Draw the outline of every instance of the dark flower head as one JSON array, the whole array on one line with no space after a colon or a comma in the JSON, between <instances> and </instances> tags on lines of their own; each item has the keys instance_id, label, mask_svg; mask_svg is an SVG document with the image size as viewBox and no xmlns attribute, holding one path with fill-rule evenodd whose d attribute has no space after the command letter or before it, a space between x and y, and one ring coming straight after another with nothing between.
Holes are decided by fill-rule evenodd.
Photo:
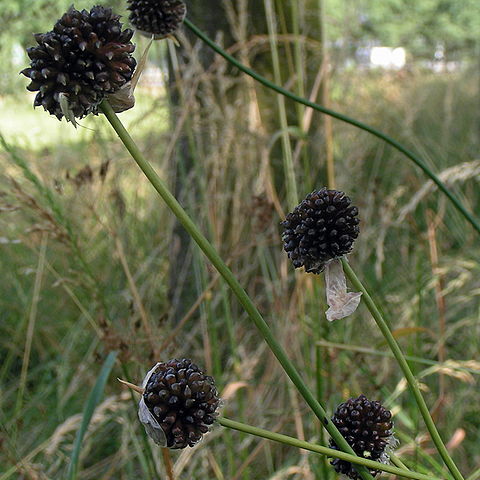
<instances>
[{"instance_id":1,"label":"dark flower head","mask_svg":"<svg viewBox=\"0 0 480 480\"><path fill-rule=\"evenodd\" d=\"M312 273L320 273L328 262L333 259L345 255L351 251L354 241L358 237L359 229L358 209L351 205L351 199L340 191L323 189L307 194L305 199L290 213L282 223L284 230L282 237L285 249L295 268L304 266L306 271Z\"/></svg>"},{"instance_id":2,"label":"dark flower head","mask_svg":"<svg viewBox=\"0 0 480 480\"><path fill-rule=\"evenodd\" d=\"M140 405L139 417L145 425L150 436L158 443L174 449L179 449L195 445L210 428L214 422L221 402L218 396L213 378L204 374L199 368L188 359L174 359L167 362L158 363L149 373L145 379L145 388ZM146 418L144 410L146 406L151 418Z\"/></svg>"},{"instance_id":3,"label":"dark flower head","mask_svg":"<svg viewBox=\"0 0 480 480\"><path fill-rule=\"evenodd\" d=\"M387 463L389 459L389 452L397 444L392 432L393 425L391 412L383 407L378 401L370 401L363 394L356 398L352 398L338 406L332 418L334 424L358 456L383 463ZM340 459L333 459L331 463L337 472L344 474L353 479L360 478L351 463ZM332 438L330 444L331 448L339 449ZM379 470L371 470L370 473L374 476L378 474Z\"/></svg>"},{"instance_id":4,"label":"dark flower head","mask_svg":"<svg viewBox=\"0 0 480 480\"><path fill-rule=\"evenodd\" d=\"M32 80L27 90L40 92L35 97L34 106L43 106L46 111L60 119L65 116L70 120L83 117L91 113L97 114L99 105L106 95L116 92L131 79L136 63L132 55L135 47L131 42L133 31L129 29L122 30L118 15L113 14L111 9L100 6L93 7L90 12L86 10L78 11L72 6L56 23L52 31L34 35L38 45L27 49L32 65L20 72Z\"/></svg>"},{"instance_id":5,"label":"dark flower head","mask_svg":"<svg viewBox=\"0 0 480 480\"><path fill-rule=\"evenodd\" d=\"M153 35L155 39L160 39L166 37L174 32L184 20L186 13L186 6L184 2L179 0L128 0L128 8L131 12L129 18L132 25L141 33L149 37Z\"/></svg>"}]
</instances>

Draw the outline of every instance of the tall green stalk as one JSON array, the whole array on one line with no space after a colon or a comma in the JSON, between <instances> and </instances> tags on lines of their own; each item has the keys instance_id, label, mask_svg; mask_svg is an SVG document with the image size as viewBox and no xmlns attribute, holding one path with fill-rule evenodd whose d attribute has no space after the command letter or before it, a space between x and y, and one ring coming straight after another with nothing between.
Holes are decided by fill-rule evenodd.
<instances>
[{"instance_id":1,"label":"tall green stalk","mask_svg":"<svg viewBox=\"0 0 480 480\"><path fill-rule=\"evenodd\" d=\"M283 96L279 95L277 98L277 103L280 117L283 160L283 164L286 185L287 199L289 208L293 208L298 202L298 196L294 170L292 149L290 139L285 101ZM274 19L273 5L271 0L264 0L270 43L274 76L276 83L281 83L280 59L277 42L276 27Z\"/></svg>"},{"instance_id":2,"label":"tall green stalk","mask_svg":"<svg viewBox=\"0 0 480 480\"><path fill-rule=\"evenodd\" d=\"M275 441L291 446L307 450L327 456L337 458L372 469L379 470L397 475L405 478L409 478L419 480L439 480L434 477L411 471L405 468L401 468L355 456L319 445L314 444L291 437L259 428L254 426L248 425L225 418L218 418L218 423L227 428L229 428L260 437Z\"/></svg>"},{"instance_id":3,"label":"tall green stalk","mask_svg":"<svg viewBox=\"0 0 480 480\"><path fill-rule=\"evenodd\" d=\"M186 26L212 49L236 67L265 86L291 99L315 110L333 117L368 132L384 141L399 151L415 163L437 186L442 193L444 193L455 207L473 227L480 234L480 223L447 188L437 175L428 167L422 159L389 136L370 126L357 120L322 106L297 95L275 84L238 61L226 52L186 18L184 22Z\"/></svg>"},{"instance_id":4,"label":"tall green stalk","mask_svg":"<svg viewBox=\"0 0 480 480\"><path fill-rule=\"evenodd\" d=\"M445 464L452 474L455 480L463 480L463 476L460 472L450 456L440 436L421 393L416 380L400 348L378 308L368 292L356 275L345 258L342 258L343 267L345 272L355 289L362 292L362 299L371 313L378 327L382 333L405 376L431 437L437 449Z\"/></svg>"},{"instance_id":5,"label":"tall green stalk","mask_svg":"<svg viewBox=\"0 0 480 480\"><path fill-rule=\"evenodd\" d=\"M275 338L269 327L245 291L211 244L201 232L172 194L165 183L158 175L139 149L117 116L108 102L104 100L100 107L122 142L132 157L170 209L224 279L230 287L267 343L285 371L309 406L334 440L339 448L352 455L356 454L335 426L327 417L325 410L310 391L284 350ZM373 478L365 467L359 466L357 470L364 480L372 480Z\"/></svg>"}]
</instances>

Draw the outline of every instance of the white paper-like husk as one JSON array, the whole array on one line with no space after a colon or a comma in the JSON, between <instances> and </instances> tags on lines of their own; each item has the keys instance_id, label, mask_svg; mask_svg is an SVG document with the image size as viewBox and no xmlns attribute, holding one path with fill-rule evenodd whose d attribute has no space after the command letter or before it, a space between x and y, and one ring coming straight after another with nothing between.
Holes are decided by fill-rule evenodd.
<instances>
[{"instance_id":1,"label":"white paper-like husk","mask_svg":"<svg viewBox=\"0 0 480 480\"><path fill-rule=\"evenodd\" d=\"M134 89L130 80L118 90L115 93L107 95L107 99L115 113L120 113L127 110L132 108L135 104Z\"/></svg>"},{"instance_id":2,"label":"white paper-like husk","mask_svg":"<svg viewBox=\"0 0 480 480\"><path fill-rule=\"evenodd\" d=\"M167 444L167 439L163 430L158 422L145 404L144 399L142 395L139 405L138 415L141 422L143 424L147 434L151 437L156 444L166 448ZM158 362L146 375L142 383L142 387L145 388L151 376L159 365Z\"/></svg>"},{"instance_id":3,"label":"white paper-like husk","mask_svg":"<svg viewBox=\"0 0 480 480\"><path fill-rule=\"evenodd\" d=\"M327 303L330 307L326 312L327 321L332 321L346 317L352 314L357 308L360 302L361 292L347 292L346 280L340 259L334 259L327 264L325 270L326 293Z\"/></svg>"},{"instance_id":4,"label":"white paper-like husk","mask_svg":"<svg viewBox=\"0 0 480 480\"><path fill-rule=\"evenodd\" d=\"M68 100L68 95L62 92L63 93L59 93L59 104L62 112L67 122L71 122L76 129L78 124L79 123L77 123L73 112L69 105Z\"/></svg>"},{"instance_id":5,"label":"white paper-like husk","mask_svg":"<svg viewBox=\"0 0 480 480\"><path fill-rule=\"evenodd\" d=\"M106 96L111 106L115 113L120 113L132 108L135 104L134 92L141 75L145 69L148 57L148 53L153 41L153 37L147 45L135 69L132 79L114 93Z\"/></svg>"}]
</instances>

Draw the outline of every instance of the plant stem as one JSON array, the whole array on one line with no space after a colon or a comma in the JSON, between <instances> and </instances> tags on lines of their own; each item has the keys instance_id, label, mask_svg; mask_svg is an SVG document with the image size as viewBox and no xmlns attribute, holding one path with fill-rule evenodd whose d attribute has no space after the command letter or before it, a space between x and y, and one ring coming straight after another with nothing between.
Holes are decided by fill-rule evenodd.
<instances>
[{"instance_id":1,"label":"plant stem","mask_svg":"<svg viewBox=\"0 0 480 480\"><path fill-rule=\"evenodd\" d=\"M322 375L322 359L323 351L317 343L315 346L315 361L316 359L315 371L317 391L316 392L318 401L321 402L324 397L324 383ZM327 459L324 457L322 457L321 462L321 469L324 480L328 480L330 476L330 471L327 465ZM320 427L319 435L320 441L323 445L325 442L324 428Z\"/></svg>"},{"instance_id":2,"label":"plant stem","mask_svg":"<svg viewBox=\"0 0 480 480\"><path fill-rule=\"evenodd\" d=\"M450 456L440 436L421 393L416 380L400 348L378 308L368 292L356 275L350 266L345 257L342 257L342 264L345 272L355 289L362 292L362 298L382 333L398 363L410 387L426 426L435 445L446 466L456 480L463 480L463 476L460 472Z\"/></svg>"},{"instance_id":3,"label":"plant stem","mask_svg":"<svg viewBox=\"0 0 480 480\"><path fill-rule=\"evenodd\" d=\"M145 456L145 460L147 464L149 478L153 480L158 477L158 473L155 465L155 461L152 453L151 444L149 444L148 439L146 432L142 429L143 431L141 436L143 444L143 449ZM127 379L131 379L127 365L122 362L120 363L123 375ZM130 399L135 412L137 409L137 401L135 397L134 393L129 387Z\"/></svg>"},{"instance_id":4,"label":"plant stem","mask_svg":"<svg viewBox=\"0 0 480 480\"><path fill-rule=\"evenodd\" d=\"M470 475L466 480L478 480L476 479L480 478L480 468L478 468L471 474Z\"/></svg>"},{"instance_id":5,"label":"plant stem","mask_svg":"<svg viewBox=\"0 0 480 480\"><path fill-rule=\"evenodd\" d=\"M386 134L362 122L322 106L297 95L275 84L238 61L230 55L208 37L199 29L186 18L183 22L190 30L216 52L240 70L253 78L265 86L293 100L320 112L343 121L370 133L384 141L402 153L416 164L437 186L448 198L455 207L473 227L480 234L480 223L447 188L437 175L428 167L422 159L395 140Z\"/></svg>"},{"instance_id":6,"label":"plant stem","mask_svg":"<svg viewBox=\"0 0 480 480\"><path fill-rule=\"evenodd\" d=\"M288 128L287 112L283 95L277 96L277 104L279 113L281 129L283 160L283 165L286 187L288 207L292 209L298 204L298 198L297 187L295 179L295 171L293 163L293 159L292 150ZM266 14L267 23L270 42L270 46L274 76L276 83L281 83L280 58L277 46L276 33L276 27L274 19L273 5L271 0L264 0L264 6Z\"/></svg>"},{"instance_id":7,"label":"plant stem","mask_svg":"<svg viewBox=\"0 0 480 480\"><path fill-rule=\"evenodd\" d=\"M418 444L416 439L397 429L395 434L403 445L407 446L408 444L413 449L414 453L413 459L409 461L413 465L418 465L418 457L420 457L432 467L436 470L436 474L439 475L446 480L452 480L453 477L446 470L445 466L434 459L433 456L425 452Z\"/></svg>"},{"instance_id":8,"label":"plant stem","mask_svg":"<svg viewBox=\"0 0 480 480\"><path fill-rule=\"evenodd\" d=\"M394 358L394 355L389 351L379 351L375 349L356 345L337 343L331 342L324 340L317 340L317 346L326 347L353 352L357 352L387 358ZM467 372L475 375L479 375L480 371L477 369L465 367L461 365L451 364L448 361L444 363L437 361L409 355L404 355L405 359L409 361L424 365L443 367L447 367L453 370L461 372Z\"/></svg>"},{"instance_id":9,"label":"plant stem","mask_svg":"<svg viewBox=\"0 0 480 480\"><path fill-rule=\"evenodd\" d=\"M319 19L321 50L321 69L324 71L321 86L321 102L327 109L330 103L329 100L329 78L330 74L329 67L330 61L326 43L327 39L326 24L326 4L325 0L318 0ZM327 184L330 189L335 189L335 171L333 141L333 130L331 118L327 115L324 119L324 128L325 148L327 171Z\"/></svg>"},{"instance_id":10,"label":"plant stem","mask_svg":"<svg viewBox=\"0 0 480 480\"><path fill-rule=\"evenodd\" d=\"M401 468L405 470L409 470L409 469L399 458L392 454L390 454L390 459L391 463L392 463L398 467Z\"/></svg>"},{"instance_id":11,"label":"plant stem","mask_svg":"<svg viewBox=\"0 0 480 480\"><path fill-rule=\"evenodd\" d=\"M275 338L269 327L245 291L241 286L231 271L223 261L215 249L198 228L172 194L165 183L158 175L139 149L108 102L104 100L100 107L122 142L142 171L176 217L224 279L238 299L278 360L286 373L292 381L304 399L332 437L340 449L353 455L356 454L332 422L327 417L325 410L310 391L284 350ZM373 478L365 468L359 466L358 471L364 480L372 480Z\"/></svg>"},{"instance_id":12,"label":"plant stem","mask_svg":"<svg viewBox=\"0 0 480 480\"><path fill-rule=\"evenodd\" d=\"M367 468L384 471L390 473L406 478L410 478L418 480L437 480L437 478L404 469L370 460L329 448L304 441L298 439L245 424L221 417L216 420L224 427L237 430L242 432L282 443L291 446L304 449L327 456L333 457L363 466Z\"/></svg>"}]
</instances>

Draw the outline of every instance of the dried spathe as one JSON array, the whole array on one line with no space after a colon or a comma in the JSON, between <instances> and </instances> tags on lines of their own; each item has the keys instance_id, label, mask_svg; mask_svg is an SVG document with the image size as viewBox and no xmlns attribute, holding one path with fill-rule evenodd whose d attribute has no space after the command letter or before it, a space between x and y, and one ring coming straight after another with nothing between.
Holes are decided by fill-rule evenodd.
<instances>
[{"instance_id":1,"label":"dried spathe","mask_svg":"<svg viewBox=\"0 0 480 480\"><path fill-rule=\"evenodd\" d=\"M362 292L347 292L346 279L343 270L341 261L337 258L327 263L325 270L325 284L327 303L330 307L326 312L326 317L328 321L332 321L344 318L352 314L357 308L360 303Z\"/></svg>"}]
</instances>

